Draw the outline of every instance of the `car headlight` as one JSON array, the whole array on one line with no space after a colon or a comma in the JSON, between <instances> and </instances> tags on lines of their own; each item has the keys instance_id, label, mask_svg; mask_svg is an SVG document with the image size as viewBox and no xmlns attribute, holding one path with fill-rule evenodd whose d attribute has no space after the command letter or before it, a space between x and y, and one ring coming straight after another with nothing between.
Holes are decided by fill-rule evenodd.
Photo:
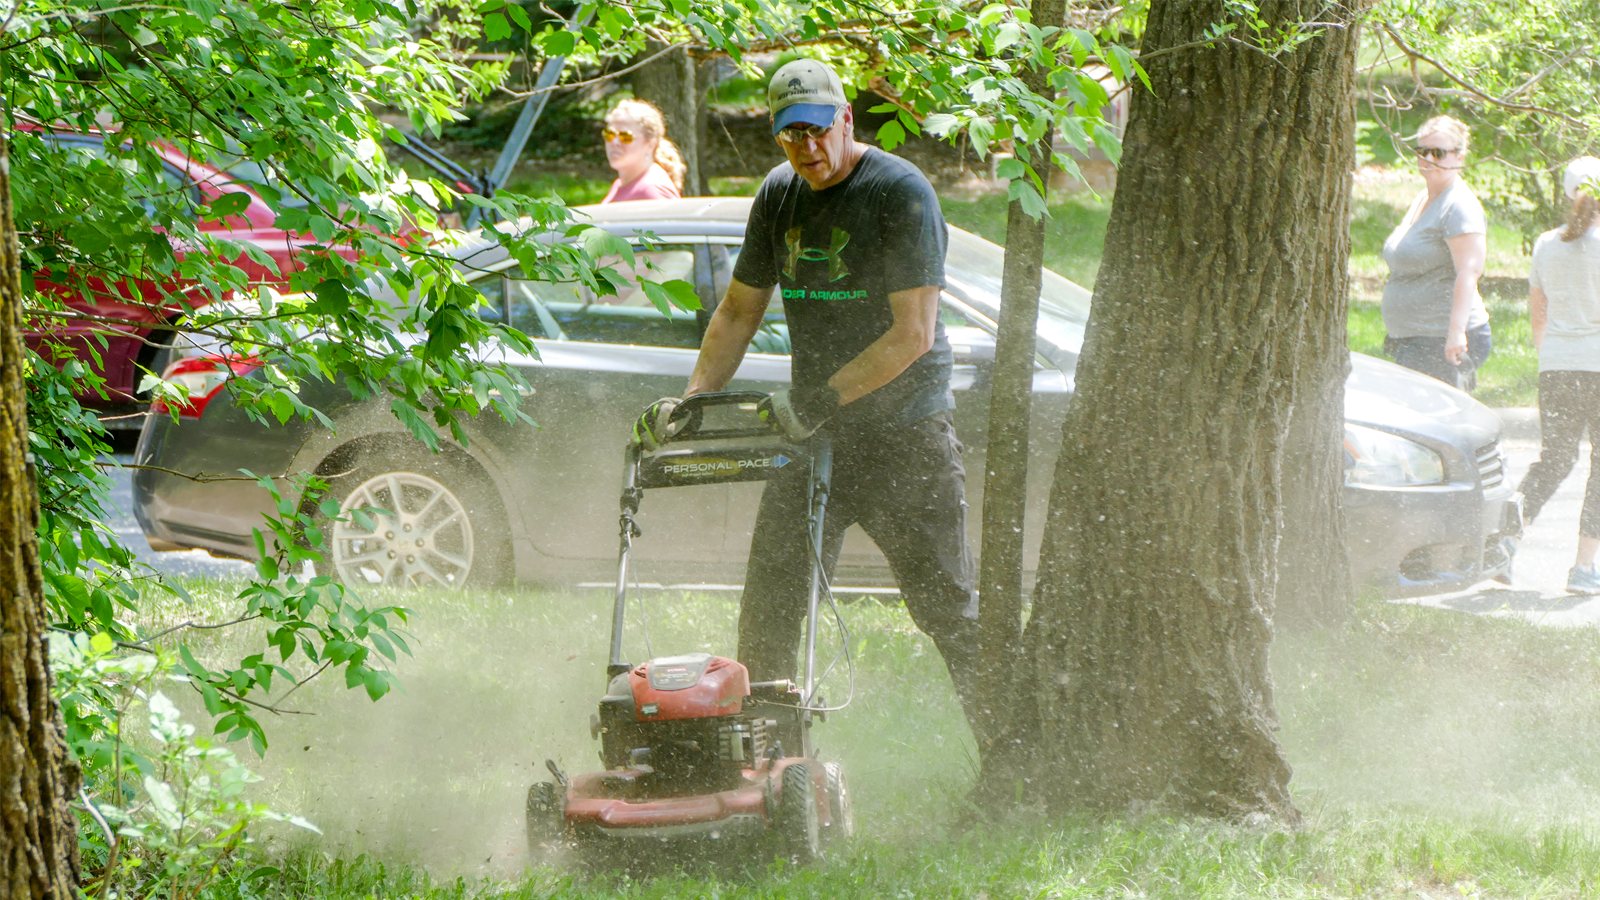
<instances>
[{"instance_id":1,"label":"car headlight","mask_svg":"<svg viewBox=\"0 0 1600 900\"><path fill-rule=\"evenodd\" d=\"M1394 487L1437 484L1444 482L1444 469L1442 459L1436 452L1416 442L1374 429L1346 423L1344 434L1346 484Z\"/></svg>"}]
</instances>

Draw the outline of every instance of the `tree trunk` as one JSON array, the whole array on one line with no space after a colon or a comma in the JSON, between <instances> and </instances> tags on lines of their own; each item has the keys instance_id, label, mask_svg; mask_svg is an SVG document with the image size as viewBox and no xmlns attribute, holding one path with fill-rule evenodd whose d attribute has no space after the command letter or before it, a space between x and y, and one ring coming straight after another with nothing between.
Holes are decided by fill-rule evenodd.
<instances>
[{"instance_id":1,"label":"tree trunk","mask_svg":"<svg viewBox=\"0 0 1600 900\"><path fill-rule=\"evenodd\" d=\"M988 419L979 580L981 677L978 702L984 734L976 735L982 768L975 798L1003 802L1014 796L1013 784L1020 774L1021 752L1036 740L1036 720L1022 702L1026 689L1022 642L1024 530L1037 319L1041 289L1046 220L1029 217L1019 200L1009 203L999 319ZM1022 150L1048 189L1052 167L1051 128L1039 142ZM1065 17L1065 0L1033 0L1030 20L1041 27L1061 24ZM1049 100L1054 94L1046 72L1034 67L1022 74L1032 91Z\"/></svg>"},{"instance_id":2,"label":"tree trunk","mask_svg":"<svg viewBox=\"0 0 1600 900\"><path fill-rule=\"evenodd\" d=\"M1323 370L1300 380L1300 390L1292 412L1283 468L1284 523L1279 553L1276 626L1284 630L1336 625L1344 621L1355 591L1348 552L1343 507L1344 456L1342 443L1344 384L1350 372L1344 309L1336 321L1319 336L1308 332L1307 343L1320 339L1328 349ZM1339 295L1348 298L1347 286Z\"/></svg>"},{"instance_id":3,"label":"tree trunk","mask_svg":"<svg viewBox=\"0 0 1600 900\"><path fill-rule=\"evenodd\" d=\"M1156 54L1201 39L1230 13L1223 1L1154 0L1142 47L1153 90L1135 90L1106 246L1052 493L1033 612L1026 635L1042 733L1033 784L1055 808L1125 809L1147 805L1182 814L1298 820L1286 787L1291 773L1279 743L1268 660L1282 514L1283 460L1298 383L1326 377L1329 333L1344 323L1348 203L1353 156L1353 13L1343 6L1308 1L1260 3L1260 16L1272 27L1317 21L1310 39L1276 56L1237 42ZM1325 413L1310 440L1331 445L1339 439Z\"/></svg>"},{"instance_id":4,"label":"tree trunk","mask_svg":"<svg viewBox=\"0 0 1600 900\"><path fill-rule=\"evenodd\" d=\"M45 636L40 562L36 541L37 495L27 463L26 407L21 336L22 306L20 255L11 199L7 142L0 133L0 578L0 772L0 900L72 900L76 896L77 837L67 798L76 788L76 771L67 754L60 710L53 696Z\"/></svg>"},{"instance_id":5,"label":"tree trunk","mask_svg":"<svg viewBox=\"0 0 1600 900\"><path fill-rule=\"evenodd\" d=\"M687 167L682 192L683 196L698 196L707 193L702 177L699 147L703 130L701 124L704 108L696 64L685 48L679 48L664 55L640 69L633 77L632 83L635 96L651 103L661 110L667 126L667 136L677 147ZM659 52L664 46L656 42L647 42L645 56Z\"/></svg>"}]
</instances>

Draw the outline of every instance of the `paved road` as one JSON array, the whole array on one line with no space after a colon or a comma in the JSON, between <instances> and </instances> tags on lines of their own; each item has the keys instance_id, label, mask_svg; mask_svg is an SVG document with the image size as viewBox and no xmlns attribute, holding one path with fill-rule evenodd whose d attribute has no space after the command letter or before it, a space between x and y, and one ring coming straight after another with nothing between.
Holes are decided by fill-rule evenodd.
<instances>
[{"instance_id":1,"label":"paved road","mask_svg":"<svg viewBox=\"0 0 1600 900\"><path fill-rule=\"evenodd\" d=\"M1518 615L1547 625L1600 625L1600 597L1571 596L1564 591L1567 573L1574 561L1577 537L1576 531L1589 469L1590 452L1587 446L1572 472L1523 537L1513 565L1513 584L1509 587L1487 581L1468 591L1419 599L1421 604L1494 615ZM1509 476L1518 484L1539 455L1537 439L1513 438L1503 443Z\"/></svg>"},{"instance_id":2,"label":"paved road","mask_svg":"<svg viewBox=\"0 0 1600 900\"><path fill-rule=\"evenodd\" d=\"M1567 570L1572 564L1576 546L1576 528L1589 466L1587 446L1576 468L1525 535L1514 563L1514 583L1510 588L1488 581L1462 592L1421 598L1413 602L1475 613L1497 615L1520 615L1548 625L1600 625L1600 598L1573 597L1564 591ZM163 572L185 576L246 577L254 570L250 563L214 558L203 551L151 552L132 513L129 471L113 470L112 503L117 513L109 523L142 560ZM1538 455L1537 439L1511 438L1504 443L1508 474L1518 484ZM118 461L131 462L131 456L117 455Z\"/></svg>"}]
</instances>

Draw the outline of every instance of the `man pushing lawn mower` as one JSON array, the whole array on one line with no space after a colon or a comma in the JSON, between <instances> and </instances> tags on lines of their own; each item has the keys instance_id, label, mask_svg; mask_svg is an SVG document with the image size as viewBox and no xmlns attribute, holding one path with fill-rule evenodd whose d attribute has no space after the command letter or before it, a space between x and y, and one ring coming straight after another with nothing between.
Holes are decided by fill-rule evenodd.
<instances>
[{"instance_id":1,"label":"man pushing lawn mower","mask_svg":"<svg viewBox=\"0 0 1600 900\"><path fill-rule=\"evenodd\" d=\"M838 74L821 62L802 58L781 67L767 89L773 132L789 160L771 171L756 195L731 284L710 320L686 395L722 390L733 377L761 323L774 285L780 286L792 348L792 388L775 392L762 410L791 439L802 440L819 428L833 440L833 479L823 553L831 574L847 527L858 521L887 558L914 622L937 643L971 722L975 692L977 632L974 566L965 538L964 472L953 422L952 353L938 315L948 233L931 183L913 164L853 139L853 115ZM739 626L739 658L757 681L793 676L804 605L807 565L805 474L797 471L775 474L764 491L749 558ZM646 447L671 434L677 398L653 403L634 429Z\"/></svg>"},{"instance_id":2,"label":"man pushing lawn mower","mask_svg":"<svg viewBox=\"0 0 1600 900\"><path fill-rule=\"evenodd\" d=\"M770 173L757 195L732 283L710 320L685 398L660 399L641 415L626 453L621 501L619 558L607 691L592 722L606 770L570 777L548 762L554 781L534 784L527 797L529 850L640 848L691 838L733 847L757 840L798 862L811 859L827 839L850 833L849 795L839 765L818 760L809 740L812 719L829 711L818 687L833 666L817 667L819 608L847 526L858 521L886 555L915 623L937 642L971 721L977 623L972 561L965 542L964 474L953 426L952 354L938 317L947 234L937 198L925 177L911 164L852 140L853 116L837 74L817 61L800 60L781 67L768 88L774 133L790 160ZM739 624L739 661L701 653L628 662L622 651L635 521L646 491L752 480L767 481L754 533ZM761 323L775 284L781 289L792 346L792 387L772 394L724 392ZM803 631L805 657L796 664Z\"/></svg>"}]
</instances>

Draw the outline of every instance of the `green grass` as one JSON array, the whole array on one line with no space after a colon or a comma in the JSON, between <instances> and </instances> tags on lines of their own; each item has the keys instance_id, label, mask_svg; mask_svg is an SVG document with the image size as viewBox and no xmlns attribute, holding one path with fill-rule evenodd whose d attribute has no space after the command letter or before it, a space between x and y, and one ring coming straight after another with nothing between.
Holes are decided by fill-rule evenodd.
<instances>
[{"instance_id":1,"label":"green grass","mask_svg":"<svg viewBox=\"0 0 1600 900\"><path fill-rule=\"evenodd\" d=\"M1092 290L1100 265L1110 207L1110 198L1098 199L1085 195L1053 196L1046 238L1045 266L1065 277ZM973 200L941 199L941 205L947 222L1004 246L1008 204L1003 195L987 195Z\"/></svg>"},{"instance_id":2,"label":"green grass","mask_svg":"<svg viewBox=\"0 0 1600 900\"><path fill-rule=\"evenodd\" d=\"M290 700L303 715L272 720L261 799L311 817L327 834L313 843L273 834L264 845L285 872L247 886L232 881L214 900L523 898L898 897L1596 897L1600 888L1600 633L1402 605L1364 603L1344 628L1281 636L1272 652L1281 737L1295 774L1291 789L1307 820L1298 832L1146 817L994 822L966 832L957 827L960 798L972 780L971 745L938 656L901 608L867 601L843 607L860 654L857 700L816 730L824 756L842 761L853 781L860 834L838 857L801 872L757 863L643 877L524 869L519 818L523 792L552 756L571 772L596 764L586 722L601 688L608 601L604 593L519 591L409 595L417 656L396 667L403 691L374 704L336 679L309 684ZM736 599L727 594L649 598L654 652L731 651ZM198 609L171 600L151 611L149 625L225 613L227 584L195 582ZM195 635L203 657L239 649L240 635ZM629 635L632 656L642 655L639 629Z\"/></svg>"}]
</instances>

